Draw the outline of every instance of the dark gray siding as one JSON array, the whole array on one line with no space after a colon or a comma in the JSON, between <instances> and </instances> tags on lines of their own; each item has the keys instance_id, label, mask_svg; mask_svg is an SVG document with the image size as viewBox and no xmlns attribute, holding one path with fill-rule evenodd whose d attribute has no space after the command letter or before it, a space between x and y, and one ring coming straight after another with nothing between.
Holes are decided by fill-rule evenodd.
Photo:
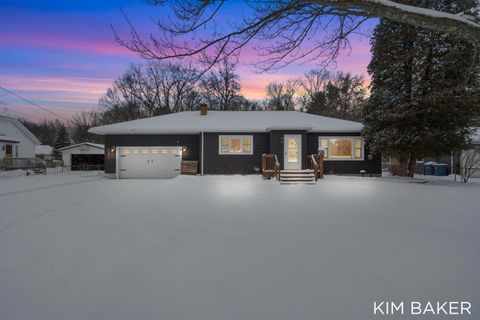
<instances>
[{"instance_id":1,"label":"dark gray siding","mask_svg":"<svg viewBox=\"0 0 480 320\"><path fill-rule=\"evenodd\" d=\"M381 155L379 154L374 155L372 160L368 160L369 151L368 146L365 146L364 151L364 160L362 161L351 160L347 161L341 161L337 160L333 161L324 160L324 172L327 174L359 174L360 170L365 170L373 174L378 175L382 173L381 162ZM334 132L330 133L308 133L308 154L316 154L318 151L319 136L361 136L361 133L355 133Z\"/></svg>"},{"instance_id":2,"label":"dark gray siding","mask_svg":"<svg viewBox=\"0 0 480 320\"><path fill-rule=\"evenodd\" d=\"M284 156L283 141L285 134L302 134L302 168L307 168L307 155L318 153L318 136L359 136L359 133L309 133L299 130L294 131L282 130L276 130L269 133L204 133L205 142L204 169L204 174L251 174L255 173L254 167L261 167L261 157L263 153L273 153L277 155L282 169ZM105 173L116 173L116 166L115 151L111 147L128 146L184 146L188 149L183 153L182 160L199 160L199 171L201 167L200 142L201 136L198 134L169 134L165 135L105 135ZM364 151L365 161L324 161L325 173L344 174L357 174L362 170L370 171L375 174L381 174L381 159L380 155L375 155L372 161L367 160L368 148L366 146ZM254 135L253 155L219 155L219 138L221 134L244 135Z\"/></svg>"},{"instance_id":3,"label":"dark gray siding","mask_svg":"<svg viewBox=\"0 0 480 320\"><path fill-rule=\"evenodd\" d=\"M262 153L269 153L269 137L268 133L241 133L234 132L230 133L204 133L204 149L205 153L204 158L204 174L251 174L255 173L254 167L261 168L261 163ZM219 155L219 135L253 135L253 155Z\"/></svg>"},{"instance_id":4,"label":"dark gray siding","mask_svg":"<svg viewBox=\"0 0 480 320\"><path fill-rule=\"evenodd\" d=\"M280 164L282 170L284 166L284 134L302 134L302 169L307 168L307 162L308 146L307 131L298 131L300 130L295 131L289 130L291 131L283 130L275 130L270 132L270 139L269 137L270 145L270 153L276 154Z\"/></svg>"},{"instance_id":5,"label":"dark gray siding","mask_svg":"<svg viewBox=\"0 0 480 320\"><path fill-rule=\"evenodd\" d=\"M199 152L200 148L200 136L197 134L168 134L164 135L109 135L105 136L105 173L116 173L116 165L115 152L110 151L111 147L126 146L182 146L186 147L186 151L183 152L182 157L183 160L200 160Z\"/></svg>"}]
</instances>

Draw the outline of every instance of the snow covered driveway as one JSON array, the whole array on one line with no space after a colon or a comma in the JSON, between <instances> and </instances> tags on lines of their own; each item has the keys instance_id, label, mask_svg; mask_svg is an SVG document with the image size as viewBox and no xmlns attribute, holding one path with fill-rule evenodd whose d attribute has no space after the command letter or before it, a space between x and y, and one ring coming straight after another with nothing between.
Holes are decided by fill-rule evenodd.
<instances>
[{"instance_id":1,"label":"snow covered driveway","mask_svg":"<svg viewBox=\"0 0 480 320\"><path fill-rule=\"evenodd\" d=\"M373 319L373 301L423 301L464 300L471 301L475 319L480 315L480 185L415 184L371 178L328 177L316 185L283 185L254 176L179 177L172 180L106 180L93 175L49 175L32 177L0 178L0 319L54 320L59 319L164 319L168 320L293 319ZM407 319L404 315L388 319ZM418 319L443 319L429 316Z\"/></svg>"}]
</instances>

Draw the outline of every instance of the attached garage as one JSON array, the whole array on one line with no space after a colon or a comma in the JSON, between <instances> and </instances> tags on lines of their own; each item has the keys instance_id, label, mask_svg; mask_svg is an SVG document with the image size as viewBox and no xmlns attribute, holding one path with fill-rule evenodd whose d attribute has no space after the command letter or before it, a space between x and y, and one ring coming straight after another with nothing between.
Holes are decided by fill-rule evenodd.
<instances>
[{"instance_id":1,"label":"attached garage","mask_svg":"<svg viewBox=\"0 0 480 320\"><path fill-rule=\"evenodd\" d=\"M104 145L87 142L77 144L65 147L59 150L62 155L63 164L65 167L69 167L73 170L82 170L86 171L91 170L104 170Z\"/></svg>"},{"instance_id":2,"label":"attached garage","mask_svg":"<svg viewBox=\"0 0 480 320\"><path fill-rule=\"evenodd\" d=\"M171 178L180 174L182 157L182 147L176 146L167 146L149 147L134 146L132 147L118 147L117 150L117 178Z\"/></svg>"}]
</instances>

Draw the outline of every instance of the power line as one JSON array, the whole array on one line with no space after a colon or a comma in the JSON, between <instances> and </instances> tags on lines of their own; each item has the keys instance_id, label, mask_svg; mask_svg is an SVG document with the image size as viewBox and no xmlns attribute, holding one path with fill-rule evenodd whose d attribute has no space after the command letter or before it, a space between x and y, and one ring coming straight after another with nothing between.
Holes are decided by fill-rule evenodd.
<instances>
[{"instance_id":1,"label":"power line","mask_svg":"<svg viewBox=\"0 0 480 320\"><path fill-rule=\"evenodd\" d=\"M1 86L0 85L0 89L1 89L10 94L22 100L23 101L28 103L40 109L49 113L70 123L70 120L69 120L58 114L45 108L17 94Z\"/></svg>"},{"instance_id":2,"label":"power line","mask_svg":"<svg viewBox=\"0 0 480 320\"><path fill-rule=\"evenodd\" d=\"M21 116L28 117L26 118L34 119L42 121L39 117L31 115L29 115L25 113L15 110L13 110L8 107L0 107L0 109L3 109L5 113L8 112L15 113Z\"/></svg>"}]
</instances>

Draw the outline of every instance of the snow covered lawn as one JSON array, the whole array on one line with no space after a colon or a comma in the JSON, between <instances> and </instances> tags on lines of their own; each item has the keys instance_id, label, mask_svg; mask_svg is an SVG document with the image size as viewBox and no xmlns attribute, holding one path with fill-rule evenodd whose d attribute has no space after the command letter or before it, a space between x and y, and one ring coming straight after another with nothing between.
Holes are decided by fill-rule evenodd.
<instances>
[{"instance_id":1,"label":"snow covered lawn","mask_svg":"<svg viewBox=\"0 0 480 320\"><path fill-rule=\"evenodd\" d=\"M480 182L465 185L434 181L426 184L409 183L397 179L329 177L315 185L283 185L254 176L182 176L172 180L106 180L92 172L28 177L0 177L0 319L54 320L59 319L130 319L204 320L257 319L373 319L373 301L423 301L466 300L472 303L475 319L480 313ZM419 319L442 319L442 317L419 317ZM389 317L389 319L405 319L409 317Z\"/></svg>"}]
</instances>

